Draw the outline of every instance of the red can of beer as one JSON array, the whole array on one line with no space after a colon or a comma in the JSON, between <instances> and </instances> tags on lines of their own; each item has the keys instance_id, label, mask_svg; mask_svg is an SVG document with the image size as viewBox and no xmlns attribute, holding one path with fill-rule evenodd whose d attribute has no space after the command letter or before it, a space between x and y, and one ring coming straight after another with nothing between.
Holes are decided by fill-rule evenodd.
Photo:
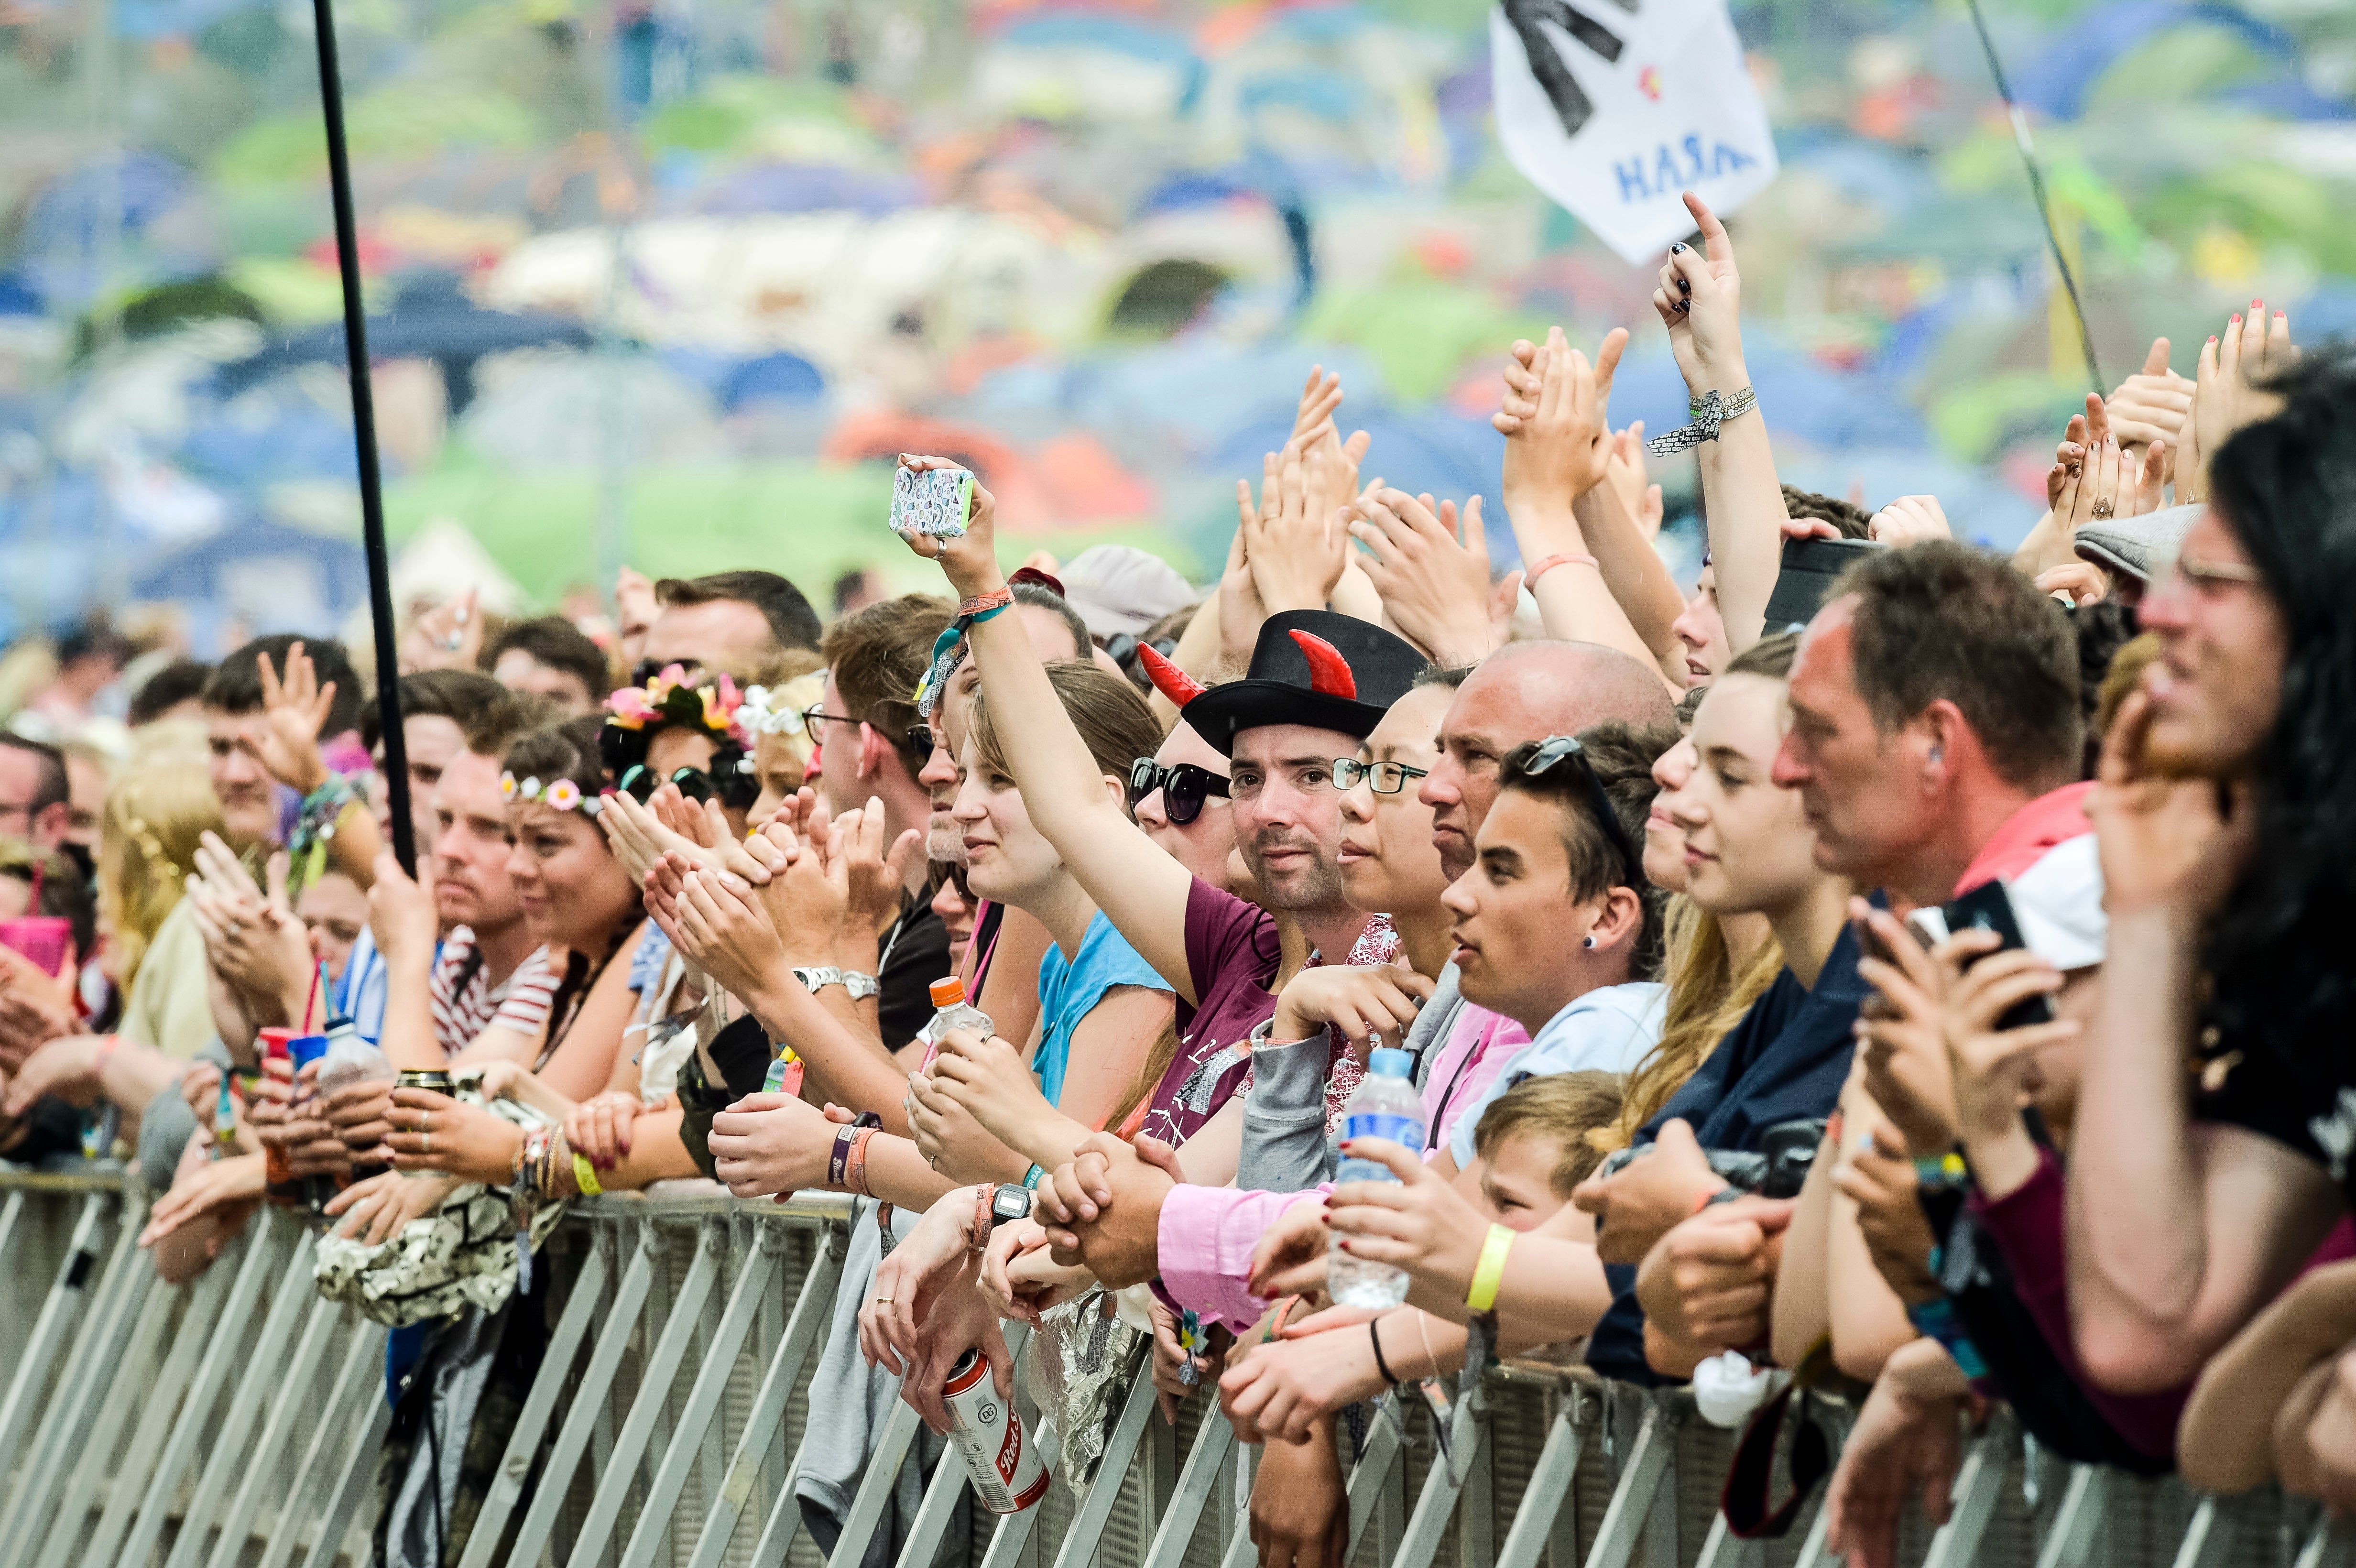
<instances>
[{"instance_id":1,"label":"red can of beer","mask_svg":"<svg viewBox=\"0 0 2356 1568\"><path fill-rule=\"evenodd\" d=\"M1019 1513L1036 1504L1045 1494L1049 1477L1019 1418L997 1392L987 1360L977 1349L969 1349L953 1367L942 1394L952 1422L949 1436L966 1461L979 1500L991 1511L1000 1514Z\"/></svg>"}]
</instances>

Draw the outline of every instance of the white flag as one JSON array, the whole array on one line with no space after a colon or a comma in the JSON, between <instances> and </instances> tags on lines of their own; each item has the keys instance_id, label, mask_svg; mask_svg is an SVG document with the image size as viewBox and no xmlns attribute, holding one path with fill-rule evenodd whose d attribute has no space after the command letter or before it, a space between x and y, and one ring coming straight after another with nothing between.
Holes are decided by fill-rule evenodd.
<instances>
[{"instance_id":1,"label":"white flag","mask_svg":"<svg viewBox=\"0 0 2356 1568\"><path fill-rule=\"evenodd\" d=\"M1680 195L1693 189L1722 218L1772 181L1779 166L1767 118L1722 0L1505 0L1491 16L1494 107L1502 144L1519 171L1633 264L1653 261L1693 227Z\"/></svg>"}]
</instances>

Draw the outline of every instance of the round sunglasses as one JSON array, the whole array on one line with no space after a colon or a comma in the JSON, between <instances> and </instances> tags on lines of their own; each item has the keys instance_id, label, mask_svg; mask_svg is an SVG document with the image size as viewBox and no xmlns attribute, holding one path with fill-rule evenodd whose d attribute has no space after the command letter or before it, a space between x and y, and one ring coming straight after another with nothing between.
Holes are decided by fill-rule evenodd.
<instances>
[{"instance_id":1,"label":"round sunglasses","mask_svg":"<svg viewBox=\"0 0 2356 1568\"><path fill-rule=\"evenodd\" d=\"M1165 816L1173 825L1183 826L1193 822L1200 814L1207 796L1229 797L1229 781L1193 763L1162 765L1146 756L1133 762L1128 785L1128 802L1132 814L1140 802L1158 789L1163 792Z\"/></svg>"},{"instance_id":2,"label":"round sunglasses","mask_svg":"<svg viewBox=\"0 0 2356 1568\"><path fill-rule=\"evenodd\" d=\"M720 793L712 775L705 770L684 766L673 771L668 779L645 764L636 764L626 771L616 782L617 790L644 804L666 782L676 785L684 798L698 805Z\"/></svg>"}]
</instances>

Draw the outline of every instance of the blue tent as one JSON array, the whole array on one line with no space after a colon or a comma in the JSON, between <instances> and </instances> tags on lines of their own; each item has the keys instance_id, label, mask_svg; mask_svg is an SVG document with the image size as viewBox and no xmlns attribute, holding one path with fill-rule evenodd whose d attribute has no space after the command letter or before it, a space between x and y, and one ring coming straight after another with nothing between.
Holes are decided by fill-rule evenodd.
<instances>
[{"instance_id":1,"label":"blue tent","mask_svg":"<svg viewBox=\"0 0 2356 1568\"><path fill-rule=\"evenodd\" d=\"M234 616L248 624L318 635L332 635L367 600L366 569L356 526L350 538L330 538L285 525L249 511L210 536L191 541L137 569L130 583L132 598L179 601L198 619L198 641L204 644L223 620Z\"/></svg>"}]
</instances>

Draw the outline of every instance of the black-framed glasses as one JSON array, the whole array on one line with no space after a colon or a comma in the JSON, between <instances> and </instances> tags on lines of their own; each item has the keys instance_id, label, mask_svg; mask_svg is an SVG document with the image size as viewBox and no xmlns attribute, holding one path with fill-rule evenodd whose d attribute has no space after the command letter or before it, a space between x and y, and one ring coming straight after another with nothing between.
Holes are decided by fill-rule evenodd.
<instances>
[{"instance_id":1,"label":"black-framed glasses","mask_svg":"<svg viewBox=\"0 0 2356 1568\"><path fill-rule=\"evenodd\" d=\"M1641 856L1630 842L1607 792L1581 742L1576 737L1558 736L1545 739L1521 768L1525 777L1538 778L1567 763L1572 764L1584 782L1590 806L1608 839L1618 852L1633 886L1643 887Z\"/></svg>"},{"instance_id":2,"label":"black-framed glasses","mask_svg":"<svg viewBox=\"0 0 2356 1568\"><path fill-rule=\"evenodd\" d=\"M1173 825L1183 826L1195 820L1209 796L1230 797L1229 780L1194 764L1179 763L1163 766L1149 756L1133 761L1129 781L1128 803L1132 814L1139 803L1158 789L1163 792L1165 817Z\"/></svg>"},{"instance_id":3,"label":"black-framed glasses","mask_svg":"<svg viewBox=\"0 0 2356 1568\"><path fill-rule=\"evenodd\" d=\"M683 766L673 771L667 779L653 769L642 763L633 765L621 775L616 787L643 804L666 782L677 786L683 797L698 805L721 794L712 775L703 769Z\"/></svg>"},{"instance_id":4,"label":"black-framed glasses","mask_svg":"<svg viewBox=\"0 0 2356 1568\"><path fill-rule=\"evenodd\" d=\"M1408 781L1429 776L1430 770L1389 761L1363 763L1352 758L1335 758L1333 762L1333 782L1337 789L1345 791L1355 787L1362 779L1367 783L1372 792L1380 795L1396 795L1401 793Z\"/></svg>"}]
</instances>

